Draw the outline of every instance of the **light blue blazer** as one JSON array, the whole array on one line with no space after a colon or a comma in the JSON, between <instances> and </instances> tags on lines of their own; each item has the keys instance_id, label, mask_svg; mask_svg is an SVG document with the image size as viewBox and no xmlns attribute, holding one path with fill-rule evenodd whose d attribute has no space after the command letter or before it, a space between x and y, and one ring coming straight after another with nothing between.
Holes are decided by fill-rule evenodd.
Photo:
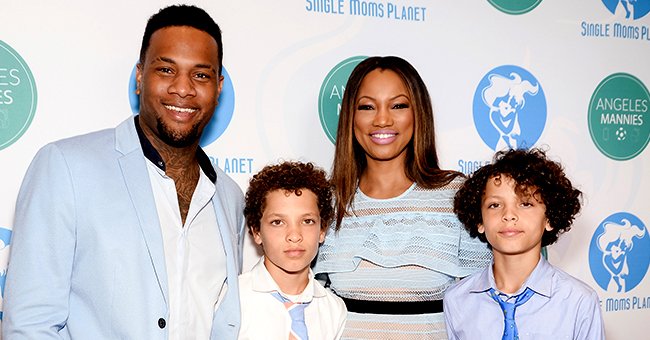
<instances>
[{"instance_id":1,"label":"light blue blazer","mask_svg":"<svg viewBox=\"0 0 650 340\"><path fill-rule=\"evenodd\" d=\"M4 308L3 339L128 339L147 340L168 338L168 326L161 327L169 318L168 288L162 237L144 155L131 117L115 128L96 132L48 144L37 153L25 176L17 201L11 253L7 274ZM243 218L243 195L239 186L217 168L216 192L213 201L222 243L214 245L224 249L227 260L227 290L214 316L211 339L236 339L240 324L239 292L237 282L241 270L244 223Z\"/></svg>"}]
</instances>

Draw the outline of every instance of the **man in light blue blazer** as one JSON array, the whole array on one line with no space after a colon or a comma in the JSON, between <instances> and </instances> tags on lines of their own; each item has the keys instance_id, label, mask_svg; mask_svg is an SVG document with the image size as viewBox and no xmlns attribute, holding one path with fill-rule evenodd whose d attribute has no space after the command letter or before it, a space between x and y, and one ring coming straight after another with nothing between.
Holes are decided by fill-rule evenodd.
<instances>
[{"instance_id":1,"label":"man in light blue blazer","mask_svg":"<svg viewBox=\"0 0 650 340\"><path fill-rule=\"evenodd\" d=\"M207 156L198 145L203 129L212 117L223 82L221 72L222 46L220 29L207 13L193 6L169 6L151 17L145 30L136 76L141 114L129 118L115 128L54 142L40 149L28 170L17 200L12 246L5 291L3 330L4 339L236 339L240 323L240 313L237 277L240 272L243 234L243 196L239 187L221 170L213 168Z\"/></svg>"}]
</instances>

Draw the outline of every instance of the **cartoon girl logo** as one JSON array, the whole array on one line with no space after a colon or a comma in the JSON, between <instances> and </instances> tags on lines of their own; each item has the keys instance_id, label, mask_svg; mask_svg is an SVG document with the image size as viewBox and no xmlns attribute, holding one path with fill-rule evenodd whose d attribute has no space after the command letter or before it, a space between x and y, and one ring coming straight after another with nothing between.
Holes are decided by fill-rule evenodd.
<instances>
[{"instance_id":1,"label":"cartoon girl logo","mask_svg":"<svg viewBox=\"0 0 650 340\"><path fill-rule=\"evenodd\" d=\"M642 238L645 234L645 230L631 224L629 220L623 219L623 224L619 224L612 222L604 222L604 231L598 238L598 247L603 254L603 264L612 277L606 290L620 292L626 291L625 286L626 279L629 274L629 268L627 262L627 253L632 250L634 243L633 238Z\"/></svg>"},{"instance_id":2,"label":"cartoon girl logo","mask_svg":"<svg viewBox=\"0 0 650 340\"><path fill-rule=\"evenodd\" d=\"M612 14L617 18L631 20L636 20L641 18L648 14L650 10L650 0L602 0L603 3Z\"/></svg>"},{"instance_id":3,"label":"cartoon girl logo","mask_svg":"<svg viewBox=\"0 0 650 340\"><path fill-rule=\"evenodd\" d=\"M488 76L490 85L483 90L482 97L484 102L489 108L489 119L491 124L499 133L499 138L496 146L496 150L501 150L505 148L518 149L521 133L521 129L519 119L520 110L524 108L526 101L525 95L536 95L539 89L538 84L534 85L530 82L522 79L520 75L513 72L507 77L497 74L492 74Z\"/></svg>"},{"instance_id":4,"label":"cartoon girl logo","mask_svg":"<svg viewBox=\"0 0 650 340\"><path fill-rule=\"evenodd\" d=\"M650 258L648 251L650 247L650 238L644 225L635 215L622 212L612 215L603 221L594 234L590 247L590 265L593 277L600 287L609 292L623 293L629 291L641 282L647 271Z\"/></svg>"},{"instance_id":5,"label":"cartoon girl logo","mask_svg":"<svg viewBox=\"0 0 650 340\"><path fill-rule=\"evenodd\" d=\"M539 82L530 72L518 66L512 65L504 65L493 69L482 78L475 92L473 103L473 113L475 125L479 134L485 143L494 150L528 148L534 146L544 129L546 118L546 102L544 92Z\"/></svg>"}]
</instances>

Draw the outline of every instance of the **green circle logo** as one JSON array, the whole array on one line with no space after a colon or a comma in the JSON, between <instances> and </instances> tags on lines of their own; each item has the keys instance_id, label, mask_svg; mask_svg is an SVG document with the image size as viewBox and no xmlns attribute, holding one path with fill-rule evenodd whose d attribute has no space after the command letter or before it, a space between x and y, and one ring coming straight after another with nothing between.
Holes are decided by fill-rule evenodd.
<instances>
[{"instance_id":1,"label":"green circle logo","mask_svg":"<svg viewBox=\"0 0 650 340\"><path fill-rule=\"evenodd\" d=\"M488 0L488 2L500 11L507 14L516 15L524 14L531 11L540 4L542 0Z\"/></svg>"},{"instance_id":2,"label":"green circle logo","mask_svg":"<svg viewBox=\"0 0 650 340\"><path fill-rule=\"evenodd\" d=\"M368 57L365 56L356 56L344 60L335 66L327 75L320 89L319 96L319 115L321 124L326 134L332 143L335 143L339 116L343 96L346 84L351 73L356 66L362 61Z\"/></svg>"},{"instance_id":3,"label":"green circle logo","mask_svg":"<svg viewBox=\"0 0 650 340\"><path fill-rule=\"evenodd\" d=\"M36 111L37 93L33 76L29 68L19 54L8 45L0 40L0 150L1 150L11 145L23 135L30 125Z\"/></svg>"},{"instance_id":4,"label":"green circle logo","mask_svg":"<svg viewBox=\"0 0 650 340\"><path fill-rule=\"evenodd\" d=\"M650 130L646 121L650 104L650 94L647 88L638 78L626 73L616 73L607 77L599 84L591 98L589 105L588 122L591 137L597 148L606 156L615 160L628 160L640 154L648 144L650 140Z\"/></svg>"}]
</instances>

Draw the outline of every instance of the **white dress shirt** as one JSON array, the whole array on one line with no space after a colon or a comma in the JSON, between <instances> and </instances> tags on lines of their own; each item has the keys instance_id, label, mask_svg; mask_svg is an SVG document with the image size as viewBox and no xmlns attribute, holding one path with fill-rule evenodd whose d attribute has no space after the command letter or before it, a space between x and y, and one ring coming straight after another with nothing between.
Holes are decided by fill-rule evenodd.
<instances>
[{"instance_id":1,"label":"white dress shirt","mask_svg":"<svg viewBox=\"0 0 650 340\"><path fill-rule=\"evenodd\" d=\"M253 340L262 339L289 339L292 319L283 304L270 294L275 291L294 302L311 302L305 309L305 321L308 331L309 339L322 340L340 339L345 323L347 311L344 302L338 297L326 289L313 278L313 272L309 270L309 281L303 292L296 296L286 294L281 291L263 264L264 257L248 272L239 275L240 296L242 316L239 339L249 339Z\"/></svg>"},{"instance_id":2,"label":"white dress shirt","mask_svg":"<svg viewBox=\"0 0 650 340\"><path fill-rule=\"evenodd\" d=\"M175 184L173 180L151 162L147 161L150 178L160 222L163 240L168 284L170 314L167 321L170 340L191 339L209 339L214 311L226 278L226 258L217 224L212 198L215 193L215 186L202 170L191 201L184 225L182 223Z\"/></svg>"}]
</instances>

